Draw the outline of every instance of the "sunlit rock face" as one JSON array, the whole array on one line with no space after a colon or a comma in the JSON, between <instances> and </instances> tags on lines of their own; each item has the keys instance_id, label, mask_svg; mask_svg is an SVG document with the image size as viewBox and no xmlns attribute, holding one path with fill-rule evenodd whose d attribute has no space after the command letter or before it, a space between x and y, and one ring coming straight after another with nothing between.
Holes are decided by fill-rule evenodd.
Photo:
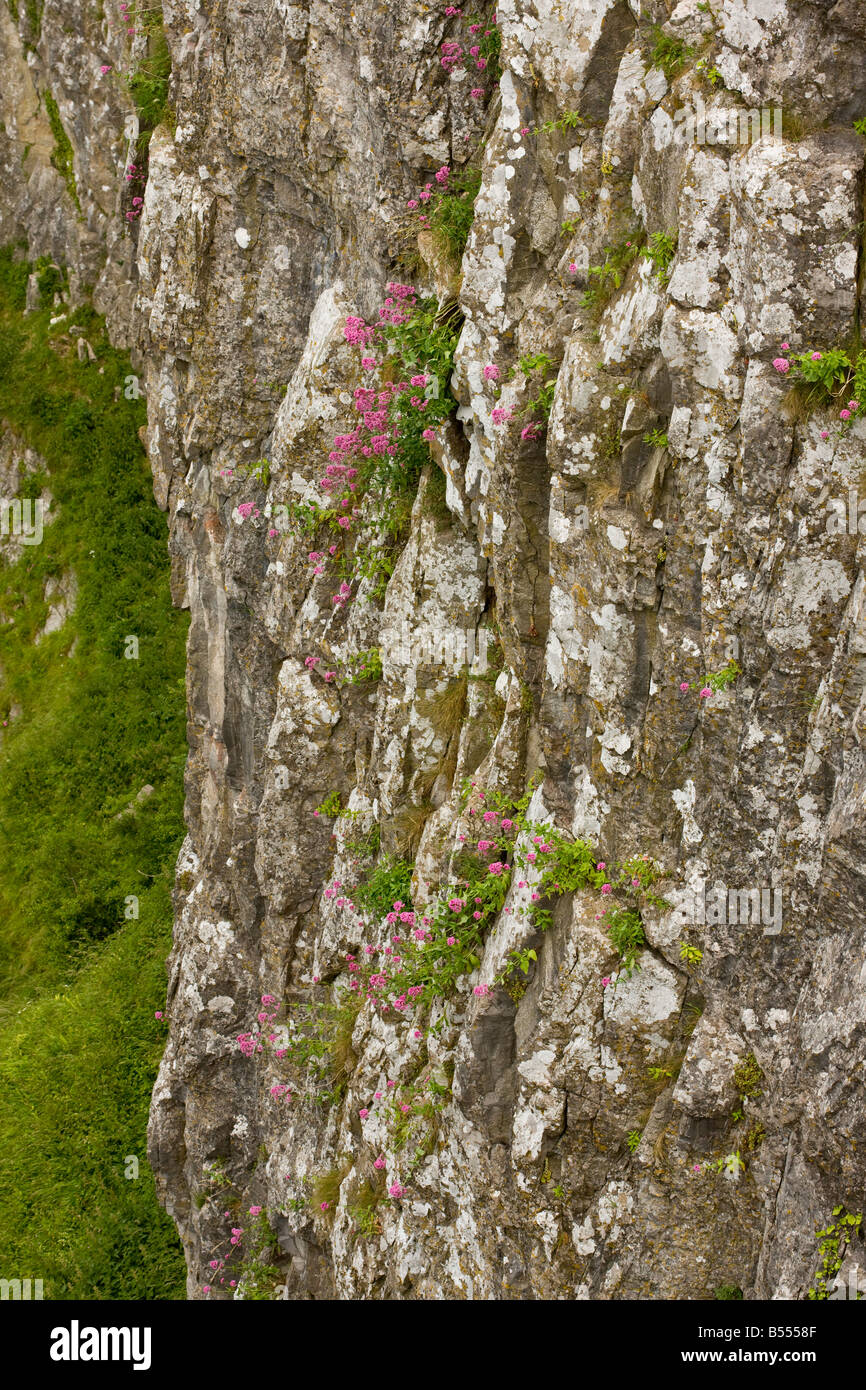
<instances>
[{"instance_id":1,"label":"sunlit rock face","mask_svg":"<svg viewBox=\"0 0 866 1390\"><path fill-rule=\"evenodd\" d=\"M666 5L608 0L500 0L501 81L441 63L442 42L470 46L468 19L422 3L164 3L173 117L153 132L140 214L130 218L123 183L137 134L126 37L85 5L47 3L38 37L3 10L2 236L69 265L139 364L156 496L170 518L175 602L189 609L187 839L179 859L167 1008L171 1027L151 1111L150 1160L187 1252L190 1297L243 1295L255 1205L271 1223L270 1297L704 1299L726 1284L759 1298L804 1298L818 1264L814 1233L840 1204L858 1212L864 1187L866 593L863 574L864 426L831 407L791 409L789 360L845 345L858 322L865 142L852 123L866 114L866 19L861 5L742 0ZM361 906L370 848L415 865L410 889L419 921L442 886L458 883L480 791L520 801L535 824L587 842L605 865L647 855L660 874L631 973L622 968L597 885L549 895L546 930L530 922L538 870L513 878L471 970L430 1003L346 1010L354 961L408 930ZM449 387L457 402L393 536L366 537L389 561L353 578L344 604L332 531L305 531L298 512L315 501L334 438L355 427L354 393L372 380L344 329L349 315L374 323L392 280L437 298L461 323ZM444 165L457 172L475 162L482 180L461 264L448 266L408 205ZM316 1088L278 1044L309 1008L337 1007L338 1076ZM51 90L71 145L77 205L56 161L43 92ZM262 995L274 998L274 1041L247 1056L237 1037L257 1032ZM346 680L357 654L379 652L375 679ZM549 377L549 419L526 408ZM672 41L663 62L647 14ZM348 816L316 813L333 793ZM736 675L704 696L711 674Z\"/></svg>"}]
</instances>

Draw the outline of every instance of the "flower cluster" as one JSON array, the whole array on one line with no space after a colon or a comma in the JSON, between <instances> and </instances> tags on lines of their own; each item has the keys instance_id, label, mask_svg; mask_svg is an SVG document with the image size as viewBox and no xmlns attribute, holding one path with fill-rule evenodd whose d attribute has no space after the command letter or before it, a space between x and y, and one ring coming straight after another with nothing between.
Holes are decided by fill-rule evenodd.
<instances>
[{"instance_id":1,"label":"flower cluster","mask_svg":"<svg viewBox=\"0 0 866 1390\"><path fill-rule=\"evenodd\" d=\"M146 164L143 159L141 162L132 162L127 165L125 173L125 182L132 187L128 191L132 194L131 203L125 215L127 221L133 222L139 218L143 210L143 195L147 177Z\"/></svg>"},{"instance_id":2,"label":"flower cluster","mask_svg":"<svg viewBox=\"0 0 866 1390\"><path fill-rule=\"evenodd\" d=\"M444 40L440 46L440 64L446 73L467 72L476 84L469 90L472 100L483 100L490 94L490 89L478 84L491 80L494 87L499 79L501 70L499 60L501 48L501 37L497 25L497 17L495 12L488 24L473 16L459 39ZM464 18L462 8L449 5L445 11L446 18Z\"/></svg>"},{"instance_id":3,"label":"flower cluster","mask_svg":"<svg viewBox=\"0 0 866 1390\"><path fill-rule=\"evenodd\" d=\"M807 407L824 406L835 409L840 423L836 431L840 436L851 426L861 407L861 400L866 394L866 352L860 352L854 359L844 349L833 349L826 351L808 350L802 353L790 353L790 345L784 341L780 346L780 355L773 359L772 364L777 373L793 381L803 394ZM821 430L821 439L828 440L830 431Z\"/></svg>"}]
</instances>

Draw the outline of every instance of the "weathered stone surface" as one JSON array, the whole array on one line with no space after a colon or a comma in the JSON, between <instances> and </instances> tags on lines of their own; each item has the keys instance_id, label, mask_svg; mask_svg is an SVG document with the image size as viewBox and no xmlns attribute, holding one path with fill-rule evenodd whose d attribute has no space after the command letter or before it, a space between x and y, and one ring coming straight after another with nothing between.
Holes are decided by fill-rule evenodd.
<instances>
[{"instance_id":1,"label":"weathered stone surface","mask_svg":"<svg viewBox=\"0 0 866 1390\"><path fill-rule=\"evenodd\" d=\"M866 24L859 4L720 0L711 9L602 1L499 0L504 75L487 112L437 57L454 24L415 0L397 5L165 0L176 127L155 132L140 227L125 228L117 189L136 121L123 88L91 80L118 42L85 18L65 37L50 5L30 56L4 7L0 35L5 64L0 232L70 265L141 359L156 496L170 516L175 601L190 608L187 840L179 860L168 1000L170 1035L153 1100L149 1146L160 1194L185 1240L191 1297L199 1297L227 1229L206 1174L219 1160L245 1207L262 1203L278 1236L281 1274L292 1298L707 1298L730 1282L756 1297L803 1298L817 1266L814 1232L840 1203L859 1211L864 1187L866 646L862 532L847 523L850 491L862 490L865 426L838 435L830 414L789 416L777 353L841 344L857 321L865 151L851 121L866 114ZM356 837L379 824L383 848L414 858L418 910L453 865L471 826L459 790L464 777L517 796L539 769L533 812L592 842L606 861L644 853L663 866L665 896L772 888L781 894L782 922L685 920L670 905L647 913L639 973L625 979L590 892L559 900L548 932L532 934L517 911L529 890L513 885L478 970L416 1027L363 1007L345 1041L345 1086L335 1106L271 1094L285 1074L271 1053L242 1057L235 1038L253 1026L262 993L287 1001L291 1017L348 981L345 954L389 940L385 921L366 929L325 890L355 887ZM410 275L428 293L452 288L429 248L411 273L405 204L442 163L461 165L484 133L483 178L458 286L463 322L452 384L460 410L435 443L383 599L366 580L348 610L331 605L332 581L312 575L303 534L270 524L281 508L312 499L333 435L349 428L360 367L341 330L347 314L375 315L386 280ZM378 1111L358 1117L390 1079L406 1086L427 1068L446 1092L430 1152L413 1168ZM780 107L802 126L753 140L673 141L678 110ZM581 295L612 246L677 229L669 279L638 254L593 319ZM496 620L504 669L495 680L460 680L443 655L416 658L436 634L490 631ZM541 352L560 365L548 429L534 440L490 412L525 406L529 388L518 359ZM690 60L668 78L652 64L637 19L648 11L722 74L712 86ZM50 158L52 136L37 97L48 75L75 154L80 218ZM362 1238L352 1213L382 1151L404 1190ZM379 646L382 680L334 687L304 664L311 652L338 664ZM525 949L536 950L522 996L472 993ZM764 1076L737 1129L735 1068L751 1055ZM697 691L734 656L743 674L709 700ZM334 791L355 817L335 824L313 812ZM310 1209L311 1183L332 1175L328 1211ZM746 1170L728 1178L711 1167L738 1145ZM435 468L447 473L446 517L432 503ZM481 369L502 368L500 397ZM543 130L574 110L583 123ZM270 477L243 475L265 457ZM682 940L704 952L688 966Z\"/></svg>"}]
</instances>

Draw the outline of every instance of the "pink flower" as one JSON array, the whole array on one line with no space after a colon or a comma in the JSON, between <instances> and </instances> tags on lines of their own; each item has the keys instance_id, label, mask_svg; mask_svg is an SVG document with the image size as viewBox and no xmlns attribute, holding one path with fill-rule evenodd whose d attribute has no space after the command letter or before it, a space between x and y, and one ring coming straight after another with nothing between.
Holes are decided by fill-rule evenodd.
<instances>
[{"instance_id":1,"label":"pink flower","mask_svg":"<svg viewBox=\"0 0 866 1390\"><path fill-rule=\"evenodd\" d=\"M422 432L422 438L429 442L435 441L436 437L435 430L428 428Z\"/></svg>"},{"instance_id":2,"label":"pink flower","mask_svg":"<svg viewBox=\"0 0 866 1390\"><path fill-rule=\"evenodd\" d=\"M856 411L859 407L859 402L855 400L848 401L848 408L852 411Z\"/></svg>"},{"instance_id":3,"label":"pink flower","mask_svg":"<svg viewBox=\"0 0 866 1390\"><path fill-rule=\"evenodd\" d=\"M485 93L483 88L472 88L470 91L470 97L475 100L483 98Z\"/></svg>"},{"instance_id":4,"label":"pink flower","mask_svg":"<svg viewBox=\"0 0 866 1390\"><path fill-rule=\"evenodd\" d=\"M601 891L602 895L609 895L612 891L612 886L608 883L602 884Z\"/></svg>"},{"instance_id":5,"label":"pink flower","mask_svg":"<svg viewBox=\"0 0 866 1390\"><path fill-rule=\"evenodd\" d=\"M367 371L375 369L377 364L375 358L369 357L362 357L361 362L362 368Z\"/></svg>"},{"instance_id":6,"label":"pink flower","mask_svg":"<svg viewBox=\"0 0 866 1390\"><path fill-rule=\"evenodd\" d=\"M102 65L100 68L100 72L103 76L111 71L111 65Z\"/></svg>"},{"instance_id":7,"label":"pink flower","mask_svg":"<svg viewBox=\"0 0 866 1390\"><path fill-rule=\"evenodd\" d=\"M464 901L458 898L449 900L448 905L452 912L457 912L461 911L464 905Z\"/></svg>"},{"instance_id":8,"label":"pink flower","mask_svg":"<svg viewBox=\"0 0 866 1390\"><path fill-rule=\"evenodd\" d=\"M684 693L689 690L690 686L689 683L684 681L679 684L680 691Z\"/></svg>"},{"instance_id":9,"label":"pink flower","mask_svg":"<svg viewBox=\"0 0 866 1390\"><path fill-rule=\"evenodd\" d=\"M699 693L699 697L703 699L708 698L712 696L713 692L711 688L705 686Z\"/></svg>"},{"instance_id":10,"label":"pink flower","mask_svg":"<svg viewBox=\"0 0 866 1390\"><path fill-rule=\"evenodd\" d=\"M514 823L511 819L507 818L503 818L501 824L501 828L506 831L511 829Z\"/></svg>"},{"instance_id":11,"label":"pink flower","mask_svg":"<svg viewBox=\"0 0 866 1390\"><path fill-rule=\"evenodd\" d=\"M852 413L847 408L843 408L839 413L840 419L845 420L850 419Z\"/></svg>"},{"instance_id":12,"label":"pink flower","mask_svg":"<svg viewBox=\"0 0 866 1390\"><path fill-rule=\"evenodd\" d=\"M610 983L611 977L602 977L601 982L602 988L606 988Z\"/></svg>"},{"instance_id":13,"label":"pink flower","mask_svg":"<svg viewBox=\"0 0 866 1390\"><path fill-rule=\"evenodd\" d=\"M488 870L491 875L498 876L503 872L503 867L502 863L498 861L488 864Z\"/></svg>"},{"instance_id":14,"label":"pink flower","mask_svg":"<svg viewBox=\"0 0 866 1390\"><path fill-rule=\"evenodd\" d=\"M495 364L488 364L484 366L482 374L485 379L495 381L500 379L501 375L500 368Z\"/></svg>"},{"instance_id":15,"label":"pink flower","mask_svg":"<svg viewBox=\"0 0 866 1390\"><path fill-rule=\"evenodd\" d=\"M320 1205L320 1209L323 1211L327 1211L330 1205L327 1201L323 1201Z\"/></svg>"},{"instance_id":16,"label":"pink flower","mask_svg":"<svg viewBox=\"0 0 866 1390\"><path fill-rule=\"evenodd\" d=\"M824 440L829 439L829 433L826 429L820 432L820 437Z\"/></svg>"},{"instance_id":17,"label":"pink flower","mask_svg":"<svg viewBox=\"0 0 866 1390\"><path fill-rule=\"evenodd\" d=\"M790 368L790 363L787 359L779 357L779 358L774 359L772 364L777 371L778 372L784 374L788 372Z\"/></svg>"},{"instance_id":18,"label":"pink flower","mask_svg":"<svg viewBox=\"0 0 866 1390\"><path fill-rule=\"evenodd\" d=\"M450 169L447 165L442 167L436 172L435 177L436 181L441 185L446 184L450 176Z\"/></svg>"},{"instance_id":19,"label":"pink flower","mask_svg":"<svg viewBox=\"0 0 866 1390\"><path fill-rule=\"evenodd\" d=\"M521 432L521 440L535 440L538 436L538 430L536 426L531 424L524 427Z\"/></svg>"},{"instance_id":20,"label":"pink flower","mask_svg":"<svg viewBox=\"0 0 866 1390\"><path fill-rule=\"evenodd\" d=\"M476 920L480 920L483 914L477 910L473 912L473 918Z\"/></svg>"},{"instance_id":21,"label":"pink flower","mask_svg":"<svg viewBox=\"0 0 866 1390\"><path fill-rule=\"evenodd\" d=\"M386 1162L383 1155L380 1154L374 1161L373 1165L377 1170L381 1170L385 1168Z\"/></svg>"},{"instance_id":22,"label":"pink flower","mask_svg":"<svg viewBox=\"0 0 866 1390\"><path fill-rule=\"evenodd\" d=\"M578 273L578 265L574 262L569 262L568 269L569 273L573 275Z\"/></svg>"},{"instance_id":23,"label":"pink flower","mask_svg":"<svg viewBox=\"0 0 866 1390\"><path fill-rule=\"evenodd\" d=\"M407 203L407 208L413 210L418 207L418 199L410 199Z\"/></svg>"},{"instance_id":24,"label":"pink flower","mask_svg":"<svg viewBox=\"0 0 866 1390\"><path fill-rule=\"evenodd\" d=\"M161 1020L163 1017L163 1012L161 1011L156 1011L154 1016L157 1020Z\"/></svg>"},{"instance_id":25,"label":"pink flower","mask_svg":"<svg viewBox=\"0 0 866 1390\"><path fill-rule=\"evenodd\" d=\"M366 1108L362 1108L359 1113L360 1118L365 1119L369 1114L369 1110Z\"/></svg>"},{"instance_id":26,"label":"pink flower","mask_svg":"<svg viewBox=\"0 0 866 1390\"><path fill-rule=\"evenodd\" d=\"M252 1216L258 1216L262 1210L262 1206L251 1206L248 1213Z\"/></svg>"},{"instance_id":27,"label":"pink flower","mask_svg":"<svg viewBox=\"0 0 866 1390\"><path fill-rule=\"evenodd\" d=\"M323 673L325 682L329 682L334 679L337 673L334 671L327 671Z\"/></svg>"},{"instance_id":28,"label":"pink flower","mask_svg":"<svg viewBox=\"0 0 866 1390\"><path fill-rule=\"evenodd\" d=\"M814 352L809 356L811 356L811 360L816 361L822 360L822 354L819 352Z\"/></svg>"},{"instance_id":29,"label":"pink flower","mask_svg":"<svg viewBox=\"0 0 866 1390\"><path fill-rule=\"evenodd\" d=\"M477 997L486 997L490 992L490 986L486 984L480 984L475 986L473 992Z\"/></svg>"},{"instance_id":30,"label":"pink flower","mask_svg":"<svg viewBox=\"0 0 866 1390\"><path fill-rule=\"evenodd\" d=\"M506 422L512 418L510 411L498 406L491 411L491 419L493 424L497 426Z\"/></svg>"},{"instance_id":31,"label":"pink flower","mask_svg":"<svg viewBox=\"0 0 866 1390\"><path fill-rule=\"evenodd\" d=\"M453 935L446 938L446 944L452 946L456 944L456 939Z\"/></svg>"},{"instance_id":32,"label":"pink flower","mask_svg":"<svg viewBox=\"0 0 866 1390\"><path fill-rule=\"evenodd\" d=\"M596 867L598 871L604 871L607 866L605 861L599 861Z\"/></svg>"},{"instance_id":33,"label":"pink flower","mask_svg":"<svg viewBox=\"0 0 866 1390\"><path fill-rule=\"evenodd\" d=\"M403 1197L406 1189L401 1186L400 1184L395 1182L388 1189L389 1194L393 1199L398 1200Z\"/></svg>"},{"instance_id":34,"label":"pink flower","mask_svg":"<svg viewBox=\"0 0 866 1390\"><path fill-rule=\"evenodd\" d=\"M780 344L780 346L783 351L788 350L790 346L788 342L784 342Z\"/></svg>"}]
</instances>

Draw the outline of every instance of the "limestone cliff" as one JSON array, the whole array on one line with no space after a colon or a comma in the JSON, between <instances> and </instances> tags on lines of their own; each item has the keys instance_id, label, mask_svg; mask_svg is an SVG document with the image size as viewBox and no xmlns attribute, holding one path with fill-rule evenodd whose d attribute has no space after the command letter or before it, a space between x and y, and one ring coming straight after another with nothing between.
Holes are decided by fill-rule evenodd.
<instances>
[{"instance_id":1,"label":"limestone cliff","mask_svg":"<svg viewBox=\"0 0 866 1390\"><path fill-rule=\"evenodd\" d=\"M171 67L168 113L142 156L136 105L120 75L153 50L153 32L87 0L46 0L38 28L19 0L17 20L3 9L2 236L69 264L140 366L156 495L170 520L175 602L189 608L187 838L178 866L167 1045L151 1111L150 1158L187 1252L190 1295L385 1298L706 1298L737 1285L750 1297L805 1298L818 1264L815 1232L838 1206L857 1214L864 1193L866 592L860 511L866 434L856 402L863 234L866 9L856 0L502 0L496 9L361 0L162 0ZM426 439L409 419L403 369L433 423ZM444 225L478 189L465 246ZM449 912L466 968L446 964ZM814 367L836 349L835 376Z\"/></svg>"}]
</instances>

